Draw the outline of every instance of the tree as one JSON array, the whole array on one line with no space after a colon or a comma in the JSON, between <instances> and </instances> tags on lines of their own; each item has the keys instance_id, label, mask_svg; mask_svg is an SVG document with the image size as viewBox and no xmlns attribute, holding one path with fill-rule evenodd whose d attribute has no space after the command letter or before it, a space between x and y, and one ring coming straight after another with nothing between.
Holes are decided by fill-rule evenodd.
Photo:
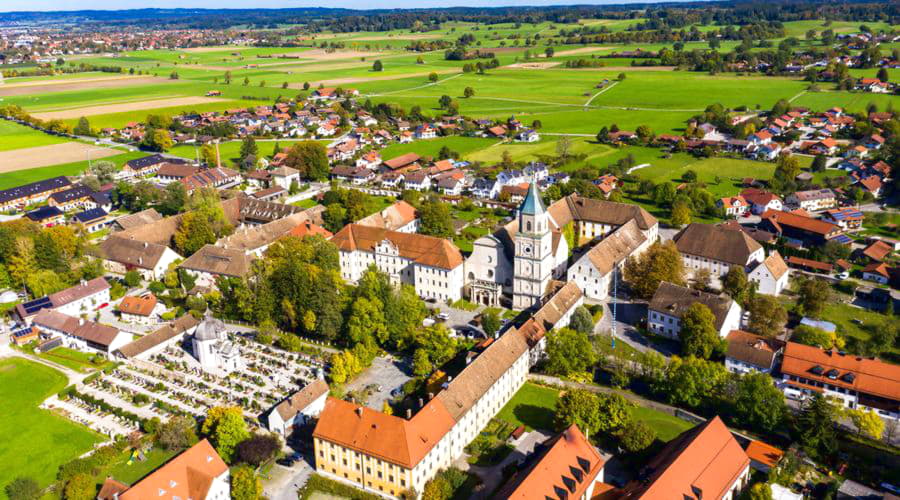
<instances>
[{"instance_id":1,"label":"tree","mask_svg":"<svg viewBox=\"0 0 900 500\"><path fill-rule=\"evenodd\" d=\"M217 406L209 409L202 427L202 433L209 438L216 450L224 461L230 463L237 445L251 436L243 417L242 409L238 406Z\"/></svg>"},{"instance_id":2,"label":"tree","mask_svg":"<svg viewBox=\"0 0 900 500\"><path fill-rule=\"evenodd\" d=\"M773 107L770 114L774 117L778 117L790 111L790 102L785 99L779 99Z\"/></svg>"},{"instance_id":3,"label":"tree","mask_svg":"<svg viewBox=\"0 0 900 500\"><path fill-rule=\"evenodd\" d=\"M748 326L751 332L770 337L778 336L783 331L788 318L787 312L777 299L773 296L760 294L755 296L749 303L748 309L750 314L749 322Z\"/></svg>"},{"instance_id":4,"label":"tree","mask_svg":"<svg viewBox=\"0 0 900 500\"><path fill-rule=\"evenodd\" d=\"M166 450L178 450L185 449L195 444L198 440L195 428L196 426L193 418L184 416L173 416L166 422L160 425L156 432L155 438L157 443Z\"/></svg>"},{"instance_id":5,"label":"tree","mask_svg":"<svg viewBox=\"0 0 900 500\"><path fill-rule=\"evenodd\" d=\"M678 334L680 339L682 352L686 355L707 359L717 350L721 344L720 338L715 327L715 317L709 307L702 303L696 301L684 312L681 318L681 327Z\"/></svg>"},{"instance_id":6,"label":"tree","mask_svg":"<svg viewBox=\"0 0 900 500\"><path fill-rule=\"evenodd\" d=\"M433 72L432 72L428 75L428 79L431 83L435 83L438 81L438 77L437 73Z\"/></svg>"},{"instance_id":7,"label":"tree","mask_svg":"<svg viewBox=\"0 0 900 500\"><path fill-rule=\"evenodd\" d=\"M766 433L773 432L779 427L787 414L787 407L782 393L772 382L772 378L767 374L754 371L739 377L736 382L733 398L733 409L736 418L742 425L753 428Z\"/></svg>"},{"instance_id":8,"label":"tree","mask_svg":"<svg viewBox=\"0 0 900 500\"><path fill-rule=\"evenodd\" d=\"M418 377L424 377L428 375L432 372L433 368L427 352L424 349L420 348L414 351L413 356L413 374Z\"/></svg>"},{"instance_id":9,"label":"tree","mask_svg":"<svg viewBox=\"0 0 900 500\"><path fill-rule=\"evenodd\" d=\"M181 255L190 256L204 246L208 244L214 244L218 239L211 223L208 218L197 212L188 212L183 215L180 225L174 236L175 245Z\"/></svg>"},{"instance_id":10,"label":"tree","mask_svg":"<svg viewBox=\"0 0 900 500\"><path fill-rule=\"evenodd\" d=\"M547 362L546 371L551 374L565 376L575 373L586 371L596 363L597 359L587 334L567 328L551 331L547 336Z\"/></svg>"},{"instance_id":11,"label":"tree","mask_svg":"<svg viewBox=\"0 0 900 500\"><path fill-rule=\"evenodd\" d=\"M886 68L885 67L881 67L878 71L876 76L880 81L885 82L889 82L889 74Z\"/></svg>"},{"instance_id":12,"label":"tree","mask_svg":"<svg viewBox=\"0 0 900 500\"><path fill-rule=\"evenodd\" d=\"M634 405L621 395L616 393L601 393L597 395L598 405L600 415L598 428L594 429L594 432L612 433L617 430L622 428L631 421L631 407Z\"/></svg>"},{"instance_id":13,"label":"tree","mask_svg":"<svg viewBox=\"0 0 900 500\"><path fill-rule=\"evenodd\" d=\"M8 268L9 274L16 286L20 286L24 285L28 277L32 275L36 272L36 268L34 244L34 240L24 236L20 236L14 239L13 249L14 253L8 258Z\"/></svg>"},{"instance_id":14,"label":"tree","mask_svg":"<svg viewBox=\"0 0 900 500\"><path fill-rule=\"evenodd\" d=\"M664 243L657 242L650 246L643 254L636 258L630 258L626 261L625 272L626 278L636 296L648 299L652 297L661 282L665 281L682 286L685 282L682 258L676 246L671 240Z\"/></svg>"},{"instance_id":15,"label":"tree","mask_svg":"<svg viewBox=\"0 0 900 500\"><path fill-rule=\"evenodd\" d=\"M682 201L678 201L673 204L671 219L672 226L681 227L691 223L691 210L688 204Z\"/></svg>"},{"instance_id":16,"label":"tree","mask_svg":"<svg viewBox=\"0 0 900 500\"><path fill-rule=\"evenodd\" d=\"M558 428L565 428L573 424L577 425L580 430L586 434L599 432L601 425L600 420L599 401L597 395L584 389L575 389L565 393L556 403L555 416Z\"/></svg>"},{"instance_id":17,"label":"tree","mask_svg":"<svg viewBox=\"0 0 900 500\"><path fill-rule=\"evenodd\" d=\"M53 271L48 269L41 269L28 276L25 283L27 288L33 297L39 297L45 296L67 288L67 284L60 275Z\"/></svg>"},{"instance_id":18,"label":"tree","mask_svg":"<svg viewBox=\"0 0 900 500\"><path fill-rule=\"evenodd\" d=\"M651 128L645 124L639 125L636 130L636 133L638 137L642 142L646 143L652 140L655 136Z\"/></svg>"},{"instance_id":19,"label":"tree","mask_svg":"<svg viewBox=\"0 0 900 500\"><path fill-rule=\"evenodd\" d=\"M810 169L814 172L821 172L826 170L827 164L827 156L820 154L815 157Z\"/></svg>"},{"instance_id":20,"label":"tree","mask_svg":"<svg viewBox=\"0 0 900 500\"><path fill-rule=\"evenodd\" d=\"M590 312L583 306L579 306L574 311L568 327L571 329L583 334L590 334L593 332L594 326L593 318Z\"/></svg>"},{"instance_id":21,"label":"tree","mask_svg":"<svg viewBox=\"0 0 900 500\"><path fill-rule=\"evenodd\" d=\"M838 407L821 394L815 393L812 397L806 400L796 421L796 431L799 441L805 450L816 458L828 458L836 452L837 446L834 425L839 415Z\"/></svg>"},{"instance_id":22,"label":"tree","mask_svg":"<svg viewBox=\"0 0 900 500\"><path fill-rule=\"evenodd\" d=\"M145 148L152 151L165 152L173 147L174 143L168 131L163 129L154 129L147 132L141 144Z\"/></svg>"},{"instance_id":23,"label":"tree","mask_svg":"<svg viewBox=\"0 0 900 500\"><path fill-rule=\"evenodd\" d=\"M808 345L819 347L825 349L830 349L836 346L842 347L844 342L839 342L836 334L821 329L806 325L798 325L793 331L791 337L791 341Z\"/></svg>"},{"instance_id":24,"label":"tree","mask_svg":"<svg viewBox=\"0 0 900 500\"><path fill-rule=\"evenodd\" d=\"M215 146L210 143L206 143L200 147L199 154L201 161L208 166L214 166L218 164L218 158Z\"/></svg>"},{"instance_id":25,"label":"tree","mask_svg":"<svg viewBox=\"0 0 900 500\"><path fill-rule=\"evenodd\" d=\"M758 482L753 485L750 489L748 493L748 500L772 500L773 498L770 485L766 483L762 482Z\"/></svg>"},{"instance_id":26,"label":"tree","mask_svg":"<svg viewBox=\"0 0 900 500\"><path fill-rule=\"evenodd\" d=\"M642 421L633 419L615 433L619 441L619 446L630 453L638 453L648 448L656 439L656 431L650 426Z\"/></svg>"},{"instance_id":27,"label":"tree","mask_svg":"<svg viewBox=\"0 0 900 500\"><path fill-rule=\"evenodd\" d=\"M730 296L733 300L739 304L745 304L749 291L749 284L748 279L743 267L737 266L732 266L723 279L723 291Z\"/></svg>"},{"instance_id":28,"label":"tree","mask_svg":"<svg viewBox=\"0 0 900 500\"><path fill-rule=\"evenodd\" d=\"M326 147L320 142L316 141L301 141L296 143L289 149L285 162L286 166L297 169L303 177L313 180L319 181L327 179L330 171L329 166Z\"/></svg>"},{"instance_id":29,"label":"tree","mask_svg":"<svg viewBox=\"0 0 900 500\"><path fill-rule=\"evenodd\" d=\"M231 473L231 500L259 500L263 494L263 487L253 468L246 466L240 466L233 469Z\"/></svg>"},{"instance_id":30,"label":"tree","mask_svg":"<svg viewBox=\"0 0 900 500\"><path fill-rule=\"evenodd\" d=\"M78 473L71 477L66 484L63 495L65 500L94 500L96 497L96 485L92 476L87 473Z\"/></svg>"},{"instance_id":31,"label":"tree","mask_svg":"<svg viewBox=\"0 0 900 500\"><path fill-rule=\"evenodd\" d=\"M36 500L40 499L43 493L38 483L33 479L29 477L20 477L16 478L11 482L5 486L4 490L9 500Z\"/></svg>"},{"instance_id":32,"label":"tree","mask_svg":"<svg viewBox=\"0 0 900 500\"><path fill-rule=\"evenodd\" d=\"M547 47L545 50L545 55L547 58L551 58L554 56L555 52L554 48L552 47Z\"/></svg>"},{"instance_id":33,"label":"tree","mask_svg":"<svg viewBox=\"0 0 900 500\"><path fill-rule=\"evenodd\" d=\"M557 141L556 148L556 152L559 157L566 160L569 156L571 148L571 139L567 136L564 135L559 137Z\"/></svg>"},{"instance_id":34,"label":"tree","mask_svg":"<svg viewBox=\"0 0 900 500\"><path fill-rule=\"evenodd\" d=\"M830 297L830 288L826 281L811 278L805 279L801 278L798 283L797 288L798 299L797 304L798 314L809 316L816 316L821 312Z\"/></svg>"},{"instance_id":35,"label":"tree","mask_svg":"<svg viewBox=\"0 0 900 500\"><path fill-rule=\"evenodd\" d=\"M485 311L481 316L481 326L484 332L489 336L493 336L500 328L501 324L499 314L494 310Z\"/></svg>"},{"instance_id":36,"label":"tree","mask_svg":"<svg viewBox=\"0 0 900 500\"><path fill-rule=\"evenodd\" d=\"M281 445L278 438L273 434L254 434L254 435L238 444L236 448L236 453L239 461L257 467L274 457L279 452Z\"/></svg>"},{"instance_id":37,"label":"tree","mask_svg":"<svg viewBox=\"0 0 900 500\"><path fill-rule=\"evenodd\" d=\"M475 90L471 87L465 87L464 91L463 93L465 98L470 98L474 96L475 94Z\"/></svg>"},{"instance_id":38,"label":"tree","mask_svg":"<svg viewBox=\"0 0 900 500\"><path fill-rule=\"evenodd\" d=\"M849 416L853 424L857 429L858 434L864 434L868 437L875 440L880 440L884 432L885 426L884 420L872 410L853 409L848 411Z\"/></svg>"},{"instance_id":39,"label":"tree","mask_svg":"<svg viewBox=\"0 0 900 500\"><path fill-rule=\"evenodd\" d=\"M80 117L76 126L74 127L73 132L76 135L87 136L91 136L93 135L91 127L87 117Z\"/></svg>"},{"instance_id":40,"label":"tree","mask_svg":"<svg viewBox=\"0 0 900 500\"><path fill-rule=\"evenodd\" d=\"M449 207L446 203L441 202L438 198L431 198L422 204L419 210L420 224L419 233L426 235L443 238L451 238L454 234L453 221Z\"/></svg>"},{"instance_id":41,"label":"tree","mask_svg":"<svg viewBox=\"0 0 900 500\"><path fill-rule=\"evenodd\" d=\"M674 201L677 194L677 191L674 184L670 181L666 181L655 186L653 194L653 198L656 203L663 206L670 206Z\"/></svg>"},{"instance_id":42,"label":"tree","mask_svg":"<svg viewBox=\"0 0 900 500\"><path fill-rule=\"evenodd\" d=\"M373 64L372 69L375 72L379 72L383 71L383 65L381 61L380 60L376 60Z\"/></svg>"},{"instance_id":43,"label":"tree","mask_svg":"<svg viewBox=\"0 0 900 500\"><path fill-rule=\"evenodd\" d=\"M246 136L242 141L241 147L239 153L239 157L242 163L246 159L251 156L255 158L258 156L258 146L252 136Z\"/></svg>"},{"instance_id":44,"label":"tree","mask_svg":"<svg viewBox=\"0 0 900 500\"><path fill-rule=\"evenodd\" d=\"M666 370L666 375L655 387L656 391L665 395L669 403L685 405L689 407L697 408L706 401L718 395L720 390L729 375L723 364L694 357L680 358L676 356L672 358Z\"/></svg>"},{"instance_id":45,"label":"tree","mask_svg":"<svg viewBox=\"0 0 900 500\"><path fill-rule=\"evenodd\" d=\"M693 277L693 283L692 288L702 291L709 289L711 282L711 272L706 268L702 268L695 271Z\"/></svg>"}]
</instances>

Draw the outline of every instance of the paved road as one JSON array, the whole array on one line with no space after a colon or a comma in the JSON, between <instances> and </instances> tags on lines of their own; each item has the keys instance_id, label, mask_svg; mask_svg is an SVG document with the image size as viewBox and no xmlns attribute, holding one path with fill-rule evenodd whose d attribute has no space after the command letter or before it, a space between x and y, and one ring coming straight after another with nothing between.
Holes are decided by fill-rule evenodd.
<instances>
[{"instance_id":1,"label":"paved road","mask_svg":"<svg viewBox=\"0 0 900 500\"><path fill-rule=\"evenodd\" d=\"M499 487L503 477L502 471L504 467L522 461L534 452L535 447L550 438L552 436L536 430L521 436L518 441L511 443L516 448L498 464L491 466L472 465L467 462L468 454L464 454L453 463L462 470L471 472L480 478L482 483L472 496L474 500L486 499Z\"/></svg>"},{"instance_id":2,"label":"paved road","mask_svg":"<svg viewBox=\"0 0 900 500\"><path fill-rule=\"evenodd\" d=\"M313 472L313 468L305 460L301 459L289 468L277 464L273 466L270 479L263 483L265 497L271 500L297 500L297 490L305 485L310 476Z\"/></svg>"},{"instance_id":3,"label":"paved road","mask_svg":"<svg viewBox=\"0 0 900 500\"><path fill-rule=\"evenodd\" d=\"M368 386L380 387L380 390L376 390L367 398L367 406L380 411L383 407L384 402L391 399L390 393L401 386L411 378L411 370L406 361L398 361L389 357L378 357L373 362L371 366L347 385L347 391L363 390Z\"/></svg>"}]
</instances>

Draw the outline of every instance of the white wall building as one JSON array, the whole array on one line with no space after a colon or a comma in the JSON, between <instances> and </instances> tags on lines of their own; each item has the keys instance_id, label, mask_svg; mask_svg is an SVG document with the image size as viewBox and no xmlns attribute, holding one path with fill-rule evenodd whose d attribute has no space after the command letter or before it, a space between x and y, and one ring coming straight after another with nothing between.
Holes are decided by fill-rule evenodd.
<instances>
[{"instance_id":1,"label":"white wall building","mask_svg":"<svg viewBox=\"0 0 900 500\"><path fill-rule=\"evenodd\" d=\"M730 332L740 328L741 308L737 303L729 298L716 295L676 285L666 282L662 282L648 305L648 327L651 332L678 340L681 327L681 318L685 311L694 303L700 303L706 305L711 311L715 317L715 327L721 337L725 337Z\"/></svg>"}]
</instances>

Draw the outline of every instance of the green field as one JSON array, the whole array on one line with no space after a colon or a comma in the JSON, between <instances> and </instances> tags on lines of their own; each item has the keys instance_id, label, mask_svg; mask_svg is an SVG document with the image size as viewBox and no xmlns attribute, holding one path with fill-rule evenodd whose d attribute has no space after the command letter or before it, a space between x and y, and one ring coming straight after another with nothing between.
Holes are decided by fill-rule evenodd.
<instances>
[{"instance_id":1,"label":"green field","mask_svg":"<svg viewBox=\"0 0 900 500\"><path fill-rule=\"evenodd\" d=\"M84 172L88 167L87 160L71 163L0 173L0 189L5 189L61 175L68 176L78 175ZM150 153L138 152L124 152L121 154L104 158L103 160L113 162L119 167L129 160L146 156Z\"/></svg>"},{"instance_id":2,"label":"green field","mask_svg":"<svg viewBox=\"0 0 900 500\"><path fill-rule=\"evenodd\" d=\"M56 370L37 363L20 359L10 359L0 362L0 433L3 437L0 453L0 462L6 465L0 472L0 485L4 486L17 477L22 476L34 478L43 486L48 485L55 477L57 469L60 465L90 450L94 443L100 442L100 437L87 429L64 418L37 408L42 400L66 387L66 377Z\"/></svg>"},{"instance_id":3,"label":"green field","mask_svg":"<svg viewBox=\"0 0 900 500\"><path fill-rule=\"evenodd\" d=\"M65 139L50 135L16 123L4 120L0 120L0 152L62 143L69 142Z\"/></svg>"},{"instance_id":4,"label":"green field","mask_svg":"<svg viewBox=\"0 0 900 500\"><path fill-rule=\"evenodd\" d=\"M445 146L454 152L458 153L464 158L468 158L469 154L482 149L487 148L499 142L494 139L471 138L450 136L452 137L443 137L435 139L415 141L409 144L393 144L381 150L381 155L383 160L389 160L398 156L411 152L423 157L431 157L436 159L440 150Z\"/></svg>"}]
</instances>

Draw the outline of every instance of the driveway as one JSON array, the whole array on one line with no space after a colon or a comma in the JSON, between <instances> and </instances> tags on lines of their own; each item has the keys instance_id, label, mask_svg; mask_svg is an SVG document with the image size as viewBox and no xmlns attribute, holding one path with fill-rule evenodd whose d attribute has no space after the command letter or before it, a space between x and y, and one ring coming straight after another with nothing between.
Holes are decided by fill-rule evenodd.
<instances>
[{"instance_id":1,"label":"driveway","mask_svg":"<svg viewBox=\"0 0 900 500\"><path fill-rule=\"evenodd\" d=\"M503 478L502 469L508 465L520 462L533 453L536 446L546 441L552 436L536 430L524 435L517 441L511 443L516 448L497 465L487 466L472 465L467 462L468 455L464 453L453 465L470 472L481 479L483 485L472 495L472 499L486 499L496 490Z\"/></svg>"},{"instance_id":2,"label":"driveway","mask_svg":"<svg viewBox=\"0 0 900 500\"><path fill-rule=\"evenodd\" d=\"M345 387L349 391L362 390L369 386L380 387L380 390L376 390L368 397L367 406L380 411L383 407L384 402L391 399L390 393L395 389L399 388L406 382L411 379L408 365L403 361L397 361L389 357L377 357L373 362L371 366Z\"/></svg>"},{"instance_id":3,"label":"driveway","mask_svg":"<svg viewBox=\"0 0 900 500\"><path fill-rule=\"evenodd\" d=\"M310 476L313 472L313 468L304 458L296 462L293 466L287 467L276 464L272 467L269 479L264 481L263 485L265 497L271 500L297 500L297 490L305 485Z\"/></svg>"}]
</instances>

